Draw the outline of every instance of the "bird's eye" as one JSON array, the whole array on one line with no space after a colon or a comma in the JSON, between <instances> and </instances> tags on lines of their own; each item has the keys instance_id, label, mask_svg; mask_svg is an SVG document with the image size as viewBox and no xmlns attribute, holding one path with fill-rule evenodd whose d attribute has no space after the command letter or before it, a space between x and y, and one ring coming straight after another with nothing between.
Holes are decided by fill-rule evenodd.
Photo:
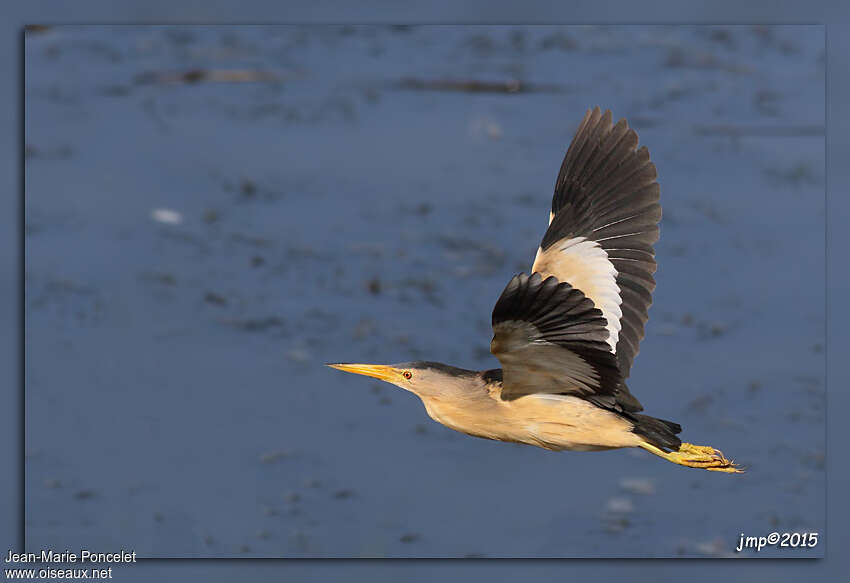
<instances>
[{"instance_id":1,"label":"bird's eye","mask_svg":"<svg viewBox=\"0 0 850 583\"><path fill-rule=\"evenodd\" d=\"M413 375L412 374L410 371L404 371L402 374L402 376L406 379L411 379Z\"/></svg>"}]
</instances>

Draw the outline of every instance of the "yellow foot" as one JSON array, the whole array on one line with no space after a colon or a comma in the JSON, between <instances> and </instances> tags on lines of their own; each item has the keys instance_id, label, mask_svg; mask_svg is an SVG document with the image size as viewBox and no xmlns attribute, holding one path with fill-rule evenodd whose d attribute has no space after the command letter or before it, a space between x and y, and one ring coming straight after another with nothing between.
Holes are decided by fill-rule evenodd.
<instances>
[{"instance_id":1,"label":"yellow foot","mask_svg":"<svg viewBox=\"0 0 850 583\"><path fill-rule=\"evenodd\" d=\"M709 446L699 446L683 442L677 452L666 452L649 443L642 443L640 447L675 464L712 471L732 473L740 473L744 470L732 461L725 458L722 452Z\"/></svg>"}]
</instances>

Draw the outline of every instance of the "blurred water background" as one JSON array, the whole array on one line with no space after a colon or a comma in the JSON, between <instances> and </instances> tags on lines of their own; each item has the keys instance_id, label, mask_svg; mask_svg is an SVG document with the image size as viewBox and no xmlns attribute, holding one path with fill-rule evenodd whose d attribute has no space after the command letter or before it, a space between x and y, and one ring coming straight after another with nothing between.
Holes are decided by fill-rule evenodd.
<instances>
[{"instance_id":1,"label":"blurred water background","mask_svg":"<svg viewBox=\"0 0 850 583\"><path fill-rule=\"evenodd\" d=\"M368 26L62 27L29 30L25 46L26 548L131 548L146 557L587 557L732 556L740 535L824 529L824 35L822 26L372 27ZM630 121L657 164L664 211L655 302L629 385L651 414L681 422L686 441L712 444L749 468L742 477L684 469L639 452L559 453L474 439L432 423L413 394L324 368L328 361L388 362L433 359L472 369L498 366L489 352L491 306L512 274L529 268L546 223L554 180L567 144L586 109L597 104ZM822 548L762 551L759 556L820 556Z\"/></svg>"}]
</instances>

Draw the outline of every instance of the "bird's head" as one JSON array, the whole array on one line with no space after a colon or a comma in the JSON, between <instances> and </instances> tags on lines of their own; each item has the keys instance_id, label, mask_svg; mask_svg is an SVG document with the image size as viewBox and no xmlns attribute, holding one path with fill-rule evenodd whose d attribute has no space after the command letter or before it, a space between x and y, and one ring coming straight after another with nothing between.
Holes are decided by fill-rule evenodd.
<instances>
[{"instance_id":1,"label":"bird's head","mask_svg":"<svg viewBox=\"0 0 850 583\"><path fill-rule=\"evenodd\" d=\"M440 363L423 361L416 361L389 365L336 363L327 366L346 372L373 377L392 384L416 394L421 397L433 397L463 388L475 376L476 372L445 365Z\"/></svg>"}]
</instances>

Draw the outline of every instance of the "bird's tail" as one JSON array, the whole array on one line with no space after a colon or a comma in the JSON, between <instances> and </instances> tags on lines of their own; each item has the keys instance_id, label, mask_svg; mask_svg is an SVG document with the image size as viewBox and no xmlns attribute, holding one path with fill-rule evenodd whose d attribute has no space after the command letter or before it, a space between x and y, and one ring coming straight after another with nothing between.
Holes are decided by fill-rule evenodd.
<instances>
[{"instance_id":1,"label":"bird's tail","mask_svg":"<svg viewBox=\"0 0 850 583\"><path fill-rule=\"evenodd\" d=\"M676 434L680 433L682 429L680 425L674 422L656 418L638 413L631 413L627 415L633 425L632 431L645 439L646 441L660 449L665 450L677 451L682 443Z\"/></svg>"},{"instance_id":2,"label":"bird's tail","mask_svg":"<svg viewBox=\"0 0 850 583\"><path fill-rule=\"evenodd\" d=\"M722 452L709 446L700 446L682 442L676 450L668 452L663 450L648 442L643 442L640 447L673 463L684 466L728 473L740 473L744 470L733 461L726 458Z\"/></svg>"},{"instance_id":3,"label":"bird's tail","mask_svg":"<svg viewBox=\"0 0 850 583\"><path fill-rule=\"evenodd\" d=\"M741 473L742 469L732 461L727 459L722 452L709 446L699 446L683 442L675 435L681 432L682 428L677 423L632 412L629 416L634 426L632 431L643 438L640 447L675 464L713 471L732 473Z\"/></svg>"}]
</instances>

